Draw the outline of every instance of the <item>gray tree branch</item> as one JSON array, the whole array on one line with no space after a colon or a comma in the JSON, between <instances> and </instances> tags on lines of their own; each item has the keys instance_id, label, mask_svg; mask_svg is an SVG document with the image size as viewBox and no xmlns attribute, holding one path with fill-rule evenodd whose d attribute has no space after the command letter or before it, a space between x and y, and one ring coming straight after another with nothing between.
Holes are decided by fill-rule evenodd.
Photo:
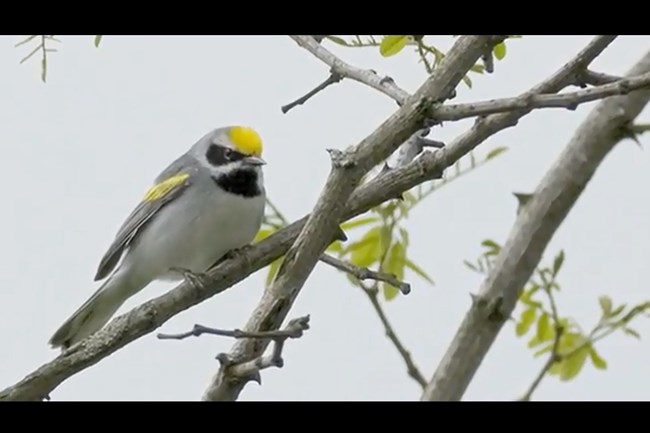
<instances>
[{"instance_id":1,"label":"gray tree branch","mask_svg":"<svg viewBox=\"0 0 650 433\"><path fill-rule=\"evenodd\" d=\"M536 190L518 214L514 226L491 271L481 287L446 353L422 395L422 400L460 400L462 396L505 322L515 307L522 289L537 265L547 245L583 191L606 156L622 138L624 129L637 116L650 100L650 89L636 91L624 96L614 96L599 103L582 124L556 162L540 182ZM650 72L650 52L631 69L627 76L637 76Z\"/></svg>"},{"instance_id":2,"label":"gray tree branch","mask_svg":"<svg viewBox=\"0 0 650 433\"><path fill-rule=\"evenodd\" d=\"M305 216L253 246L245 248L242 253L228 259L207 272L212 281L203 287L183 283L166 293L149 301L114 319L104 328L33 371L23 379L0 392L0 400L42 400L68 378L92 366L126 345L154 331L175 315L226 290L281 257L294 242L307 220ZM344 205L341 222L357 216L386 201L394 198L422 183L439 177L446 168L451 166L490 136L513 125L529 111L520 110L509 113L492 115L478 120L471 129L445 148L434 152L425 151L415 160L405 165L386 171L358 188ZM532 92L539 93L557 92L573 79L575 72L584 68L615 38L611 36L602 36L597 38L573 60L541 86L536 87Z\"/></svg>"},{"instance_id":3,"label":"gray tree branch","mask_svg":"<svg viewBox=\"0 0 650 433\"><path fill-rule=\"evenodd\" d=\"M272 367L282 368L284 366L283 351L286 340L300 338L309 327L310 316L306 315L289 321L286 327L282 330L259 332L247 332L239 329L229 330L208 327L196 324L191 331L178 334L158 334L158 339L181 340L193 336L200 336L206 334L231 337L239 339L244 338L267 339L273 342L273 347L269 355L262 355L248 362L237 364L232 361L226 353L221 353L216 357L223 369L228 369L230 376L239 378L239 380L254 381L261 385L261 378L260 371Z\"/></svg>"},{"instance_id":4,"label":"gray tree branch","mask_svg":"<svg viewBox=\"0 0 650 433\"><path fill-rule=\"evenodd\" d=\"M380 77L375 70L362 69L345 62L329 51L318 42L307 36L290 36L300 47L307 50L317 58L330 67L330 81L346 78L359 82L388 96L401 106L412 96L396 84L393 78L388 76ZM400 146L397 165L402 165L411 161L422 149L422 139L429 134L430 128L423 128L416 132ZM322 85L298 100L298 103L302 103L327 86ZM290 109L297 104L293 102L289 104Z\"/></svg>"},{"instance_id":5,"label":"gray tree branch","mask_svg":"<svg viewBox=\"0 0 650 433\"><path fill-rule=\"evenodd\" d=\"M453 91L460 81L480 57L485 48L501 41L504 37L490 36L463 36L458 39L441 64L412 97L407 99L399 109L358 145L342 151L331 149L332 169L320 196L298 237L287 253L274 281L265 293L246 326L246 330L266 330L278 328L286 316L321 255L330 243L344 212L344 203L348 200L363 177L368 171L386 159L406 140L421 129L431 110L431 103L443 100ZM228 370L221 368L215 376L203 396L203 400L236 400L247 382L227 376ZM236 343L231 352L231 358L244 362L259 355L265 350L267 343L263 340L241 340ZM298 42L312 44L321 47L311 38Z\"/></svg>"},{"instance_id":6,"label":"gray tree branch","mask_svg":"<svg viewBox=\"0 0 650 433\"><path fill-rule=\"evenodd\" d=\"M650 74L644 74L637 77L623 78L583 90L561 94L534 94L511 98L507 98L463 104L457 104L440 107L436 112L435 121L452 121L472 117L510 111L519 109L552 108L562 108L573 110L577 108L580 104L605 98L610 96L626 94L632 91L650 86Z\"/></svg>"}]
</instances>

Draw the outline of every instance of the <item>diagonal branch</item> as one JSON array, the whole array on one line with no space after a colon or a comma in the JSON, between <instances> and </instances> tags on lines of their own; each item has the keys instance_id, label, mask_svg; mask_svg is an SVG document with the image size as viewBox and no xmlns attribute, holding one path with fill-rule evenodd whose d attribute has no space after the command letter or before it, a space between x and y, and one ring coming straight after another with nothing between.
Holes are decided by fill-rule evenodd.
<instances>
[{"instance_id":1,"label":"diagonal branch","mask_svg":"<svg viewBox=\"0 0 650 433\"><path fill-rule=\"evenodd\" d=\"M308 218L303 217L234 257L228 259L207 272L213 281L202 288L184 282L168 292L149 301L114 319L103 329L44 364L15 384L0 391L0 400L41 400L67 379L100 361L130 343L154 331L175 315L224 291L281 257L295 240ZM358 188L347 202L340 203L344 208L342 221L355 217L384 202L394 198L420 184L438 177L446 168L451 166L490 136L515 124L528 112L524 110L489 116L475 123L473 127L445 148L432 152L425 152L411 163L387 171ZM602 36L597 38L573 60L542 85L535 88L530 92L541 93L557 92L572 82L575 72L588 66L592 59L598 56L615 37Z\"/></svg>"},{"instance_id":2,"label":"diagonal branch","mask_svg":"<svg viewBox=\"0 0 650 433\"><path fill-rule=\"evenodd\" d=\"M511 315L523 287L537 265L547 245L593 176L599 165L622 137L621 130L636 117L650 100L650 90L640 90L624 96L612 97L600 103L585 120L556 162L543 178L530 199L523 207L504 246L501 250L490 273L481 286L479 292L459 328L455 337L422 396L422 400L459 400L497 337L507 317ZM650 52L626 75L635 76L650 72Z\"/></svg>"},{"instance_id":3,"label":"diagonal branch","mask_svg":"<svg viewBox=\"0 0 650 433\"><path fill-rule=\"evenodd\" d=\"M278 328L289 311L321 255L331 242L338 225L344 214L342 203L347 201L360 181L367 172L391 155L399 145L423 127L431 102L443 100L452 92L466 73L475 63L485 48L499 42L504 37L488 36L466 36L459 38L434 74L428 78L412 98L407 99L401 108L358 145L343 151L331 150L332 169L320 196L298 237L287 253L274 281L262 298L246 326L247 330L264 330ZM203 400L236 400L246 383L229 376L223 367L215 376L203 396ZM267 347L263 340L243 340L236 343L232 351L232 358L243 361L257 356ZM317 45L313 39L307 38L308 43Z\"/></svg>"},{"instance_id":4,"label":"diagonal branch","mask_svg":"<svg viewBox=\"0 0 650 433\"><path fill-rule=\"evenodd\" d=\"M414 362L410 353L406 348L397 335L384 310L380 303L378 294L379 292L377 283L370 287L362 286L363 290L366 294L381 322L384 328L387 337L395 347L402 358L406 366L408 375L414 380L424 389L427 384L426 380Z\"/></svg>"},{"instance_id":5,"label":"diagonal branch","mask_svg":"<svg viewBox=\"0 0 650 433\"><path fill-rule=\"evenodd\" d=\"M411 289L409 284L400 281L393 275L380 272L376 272L366 268L362 268L347 262L338 259L324 253L320 259L322 261L341 271L348 273L361 281L369 279L376 281L371 286L367 286L361 283L361 287L371 303L384 328L387 338L391 341L402 358L407 368L407 374L419 384L423 389L428 383L415 364L410 353L401 341L394 330L379 300L378 292L379 294L378 282L385 282L397 288L404 294L409 294Z\"/></svg>"}]
</instances>

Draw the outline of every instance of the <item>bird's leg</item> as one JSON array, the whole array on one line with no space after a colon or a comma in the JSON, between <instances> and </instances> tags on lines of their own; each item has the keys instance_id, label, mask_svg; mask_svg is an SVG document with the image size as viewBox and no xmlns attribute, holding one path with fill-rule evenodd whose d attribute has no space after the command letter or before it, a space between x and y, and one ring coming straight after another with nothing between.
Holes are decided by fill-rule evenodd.
<instances>
[{"instance_id":1,"label":"bird's leg","mask_svg":"<svg viewBox=\"0 0 650 433\"><path fill-rule=\"evenodd\" d=\"M212 282L212 278L208 274L204 273L197 273L188 269L175 267L170 269L170 271L180 273L188 283L192 285L196 289L201 289Z\"/></svg>"}]
</instances>

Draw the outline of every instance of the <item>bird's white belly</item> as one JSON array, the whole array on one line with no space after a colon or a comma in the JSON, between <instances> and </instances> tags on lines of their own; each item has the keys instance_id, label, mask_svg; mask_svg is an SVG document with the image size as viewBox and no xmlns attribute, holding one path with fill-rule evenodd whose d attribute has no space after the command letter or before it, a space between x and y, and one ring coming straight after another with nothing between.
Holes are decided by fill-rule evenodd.
<instances>
[{"instance_id":1,"label":"bird's white belly","mask_svg":"<svg viewBox=\"0 0 650 433\"><path fill-rule=\"evenodd\" d=\"M251 199L224 193L207 195L199 200L195 197L181 196L177 202L164 208L141 233L137 243L129 252L127 260L132 267L137 266L141 277L166 280L179 280L183 278L182 274L171 272L169 268L182 268L197 273L204 272L230 250L244 246L252 241L260 228L266 199L262 196Z\"/></svg>"}]
</instances>

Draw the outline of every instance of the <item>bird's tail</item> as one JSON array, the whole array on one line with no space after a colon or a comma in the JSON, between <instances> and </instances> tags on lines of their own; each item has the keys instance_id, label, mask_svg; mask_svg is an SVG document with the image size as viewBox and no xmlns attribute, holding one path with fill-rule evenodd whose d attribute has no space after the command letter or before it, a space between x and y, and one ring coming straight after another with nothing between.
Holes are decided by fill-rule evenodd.
<instances>
[{"instance_id":1,"label":"bird's tail","mask_svg":"<svg viewBox=\"0 0 650 433\"><path fill-rule=\"evenodd\" d=\"M125 286L126 281L114 274L80 307L63 323L50 339L49 344L54 348L66 349L72 345L101 329L112 317L133 292Z\"/></svg>"}]
</instances>

